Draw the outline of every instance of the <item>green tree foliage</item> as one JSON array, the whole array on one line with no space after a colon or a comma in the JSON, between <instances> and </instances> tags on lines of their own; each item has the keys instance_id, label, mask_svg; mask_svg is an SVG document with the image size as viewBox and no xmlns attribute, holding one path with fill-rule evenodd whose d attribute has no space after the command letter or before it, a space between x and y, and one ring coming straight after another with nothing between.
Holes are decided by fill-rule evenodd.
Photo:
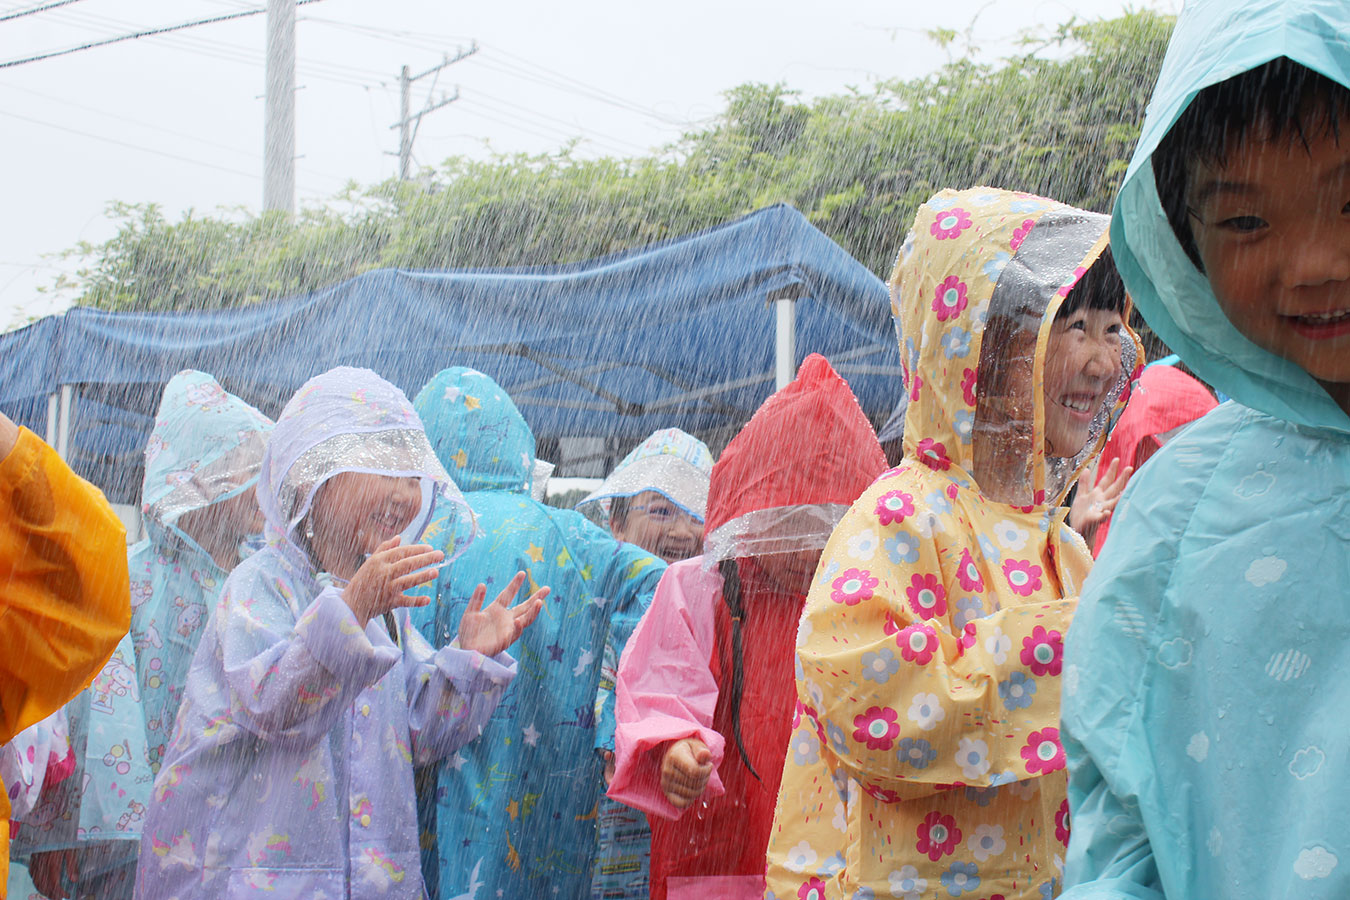
<instances>
[{"instance_id":1,"label":"green tree foliage","mask_svg":"<svg viewBox=\"0 0 1350 900\"><path fill-rule=\"evenodd\" d=\"M568 148L549 156L501 156L487 161L453 158L418 181L349 188L328 203L293 217L235 212L169 222L155 205L115 204L109 212L121 225L114 239L69 251L87 263L76 279L79 304L109 309L177 309L234 306L305 291L378 267L429 268L536 265L580 260L708 227L772 203L788 202L883 278L918 205L938 188L981 183L1044 194L1106 212L1126 166L1172 26L1170 17L1138 11L1113 20L1068 24L1016 57L993 65L955 59L932 75L805 103L783 85L746 84L728 91L726 110L714 123L655 156L629 159L579 159Z\"/></svg>"}]
</instances>

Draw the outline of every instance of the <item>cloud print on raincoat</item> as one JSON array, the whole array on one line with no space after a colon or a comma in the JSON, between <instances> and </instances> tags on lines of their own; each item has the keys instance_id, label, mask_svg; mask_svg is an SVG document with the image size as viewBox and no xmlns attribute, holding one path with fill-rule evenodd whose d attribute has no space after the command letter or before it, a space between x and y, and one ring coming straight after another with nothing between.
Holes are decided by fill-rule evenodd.
<instances>
[{"instance_id":1,"label":"cloud print on raincoat","mask_svg":"<svg viewBox=\"0 0 1350 900\"><path fill-rule=\"evenodd\" d=\"M1304 370L1255 346L1226 320L1206 279L1190 263L1163 215L1151 166L1156 147L1200 89L1284 56L1350 87L1350 6L1324 0L1188 2L1177 24L1113 218L1113 246L1124 281L1147 321L1197 374L1236 401L1223 404L1165 445L1131 481L1112 518L1111 537L1088 583L1066 649L1064 725L1074 823L1066 870L1067 898L1339 898L1350 896L1350 818L1343 793L1350 765L1345 713L1350 707L1350 636L1344 611L1350 558L1350 418ZM1343 118L1339 146L1348 146Z\"/></svg>"},{"instance_id":2,"label":"cloud print on raincoat","mask_svg":"<svg viewBox=\"0 0 1350 900\"><path fill-rule=\"evenodd\" d=\"M250 405L227 392L208 374L186 369L166 384L146 452L141 511L148 536L129 550L132 613L131 630L88 689L67 706L71 747L83 749L72 776L44 791L32 818L15 834L16 855L79 846L95 841L122 840L125 849L107 851L101 863L82 858L78 883L110 892L107 869L129 863L133 875L140 834L150 797L150 783L167 746L187 672L200 635L227 574L176 523L185 514L234 497L254 486L272 422Z\"/></svg>"},{"instance_id":3,"label":"cloud print on raincoat","mask_svg":"<svg viewBox=\"0 0 1350 900\"><path fill-rule=\"evenodd\" d=\"M416 414L401 392L368 370L338 368L309 380L283 409L266 452L257 489L269 543L231 572L193 660L172 743L157 778L141 847L138 898L250 897L262 891L307 898L422 897L411 764L440 758L475 737L515 672L514 660L450 648L434 652L408 623L406 609L395 610L396 641L378 616L362 631L332 575L315 571L295 532L318 488L345 470L421 480L424 501L403 539L415 539L441 503L463 506L425 438Z\"/></svg>"},{"instance_id":4,"label":"cloud print on raincoat","mask_svg":"<svg viewBox=\"0 0 1350 900\"><path fill-rule=\"evenodd\" d=\"M547 506L529 496L536 441L508 394L487 375L459 366L441 372L420 391L415 402L437 454L471 506L481 532L457 563L444 569L434 585L435 604L412 611L412 621L436 647L451 639L474 588L481 582L498 591L520 570L528 572L528 590L548 585L552 590L540 614L514 647L521 671L477 741L440 766L436 799L437 857L427 861L428 880L438 877L441 897L586 897L590 892L603 764L595 748L613 746L612 703L602 718L595 711L606 639L620 652L648 604L666 564L635 545L620 542L577 512ZM463 542L464 522L440 520L429 526L426 541L448 548Z\"/></svg>"},{"instance_id":5,"label":"cloud print on raincoat","mask_svg":"<svg viewBox=\"0 0 1350 900\"><path fill-rule=\"evenodd\" d=\"M1098 418L1098 427L1082 452L1070 460L1046 459L1041 379L1051 322L1064 297L1105 246L1106 218L1031 195L981 188L941 192L920 208L891 282L909 398L901 465L883 474L852 506L825 549L797 634L799 722L791 738L768 854L769 898L964 895L1039 899L1055 889L1054 858L1065 846L1063 756L1058 739L1060 649L1079 588L1091 562L1086 546L1064 523L1066 510L1053 506L1080 465L1101 445L1101 427L1126 381L1122 374ZM1122 334L1123 373L1133 369L1136 344Z\"/></svg>"}]
</instances>

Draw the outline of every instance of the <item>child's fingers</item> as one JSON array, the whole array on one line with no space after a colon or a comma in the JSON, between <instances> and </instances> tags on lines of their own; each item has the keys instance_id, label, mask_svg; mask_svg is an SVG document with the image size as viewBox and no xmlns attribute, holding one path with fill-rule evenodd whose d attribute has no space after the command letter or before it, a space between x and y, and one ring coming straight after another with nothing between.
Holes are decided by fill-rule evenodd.
<instances>
[{"instance_id":1,"label":"child's fingers","mask_svg":"<svg viewBox=\"0 0 1350 900\"><path fill-rule=\"evenodd\" d=\"M390 576L397 578L435 565L443 561L445 557L443 552L420 545L426 549L414 555L410 555L393 562L388 563Z\"/></svg>"},{"instance_id":2,"label":"child's fingers","mask_svg":"<svg viewBox=\"0 0 1350 900\"><path fill-rule=\"evenodd\" d=\"M476 613L481 611L486 594L486 585L481 583L474 589L467 606L466 612Z\"/></svg>"},{"instance_id":3,"label":"child's fingers","mask_svg":"<svg viewBox=\"0 0 1350 900\"><path fill-rule=\"evenodd\" d=\"M517 629L523 629L533 623L542 609L543 605L543 600L533 597L513 608L514 621Z\"/></svg>"},{"instance_id":4,"label":"child's fingers","mask_svg":"<svg viewBox=\"0 0 1350 900\"><path fill-rule=\"evenodd\" d=\"M398 545L387 547L382 543L381 548L371 555L371 559L378 558L381 562L392 565L400 563L412 558L434 552L441 552L427 544L420 544Z\"/></svg>"},{"instance_id":5,"label":"child's fingers","mask_svg":"<svg viewBox=\"0 0 1350 900\"><path fill-rule=\"evenodd\" d=\"M505 606L511 606L510 602L517 594L526 577L525 571L518 571L511 581L497 596L493 602Z\"/></svg>"},{"instance_id":6,"label":"child's fingers","mask_svg":"<svg viewBox=\"0 0 1350 900\"><path fill-rule=\"evenodd\" d=\"M415 587L435 581L439 573L435 569L420 569L407 574L403 575L392 580L390 584L391 592L401 594Z\"/></svg>"}]
</instances>

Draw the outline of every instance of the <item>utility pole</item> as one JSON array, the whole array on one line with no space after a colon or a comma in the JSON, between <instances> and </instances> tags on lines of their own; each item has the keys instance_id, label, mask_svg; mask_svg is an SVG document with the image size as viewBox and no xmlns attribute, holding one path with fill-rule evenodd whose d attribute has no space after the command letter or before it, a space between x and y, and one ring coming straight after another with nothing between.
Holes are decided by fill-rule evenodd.
<instances>
[{"instance_id":1,"label":"utility pole","mask_svg":"<svg viewBox=\"0 0 1350 900\"><path fill-rule=\"evenodd\" d=\"M409 180L412 146L422 117L460 98L458 86L452 95L442 95L439 101L428 98L427 105L418 113L410 115L411 101L411 89L414 82L430 75L438 73L443 69L476 53L479 48L474 40L468 50L458 49L453 57L445 56L442 63L416 75L411 75L409 67L405 64L400 71L400 120L389 127L400 131L399 158L399 180Z\"/></svg>"},{"instance_id":2,"label":"utility pole","mask_svg":"<svg viewBox=\"0 0 1350 900\"><path fill-rule=\"evenodd\" d=\"M278 210L293 214L295 199L294 161L295 157L295 0L267 0L266 9L267 32L266 46L264 154L264 188L263 207L265 211Z\"/></svg>"}]
</instances>

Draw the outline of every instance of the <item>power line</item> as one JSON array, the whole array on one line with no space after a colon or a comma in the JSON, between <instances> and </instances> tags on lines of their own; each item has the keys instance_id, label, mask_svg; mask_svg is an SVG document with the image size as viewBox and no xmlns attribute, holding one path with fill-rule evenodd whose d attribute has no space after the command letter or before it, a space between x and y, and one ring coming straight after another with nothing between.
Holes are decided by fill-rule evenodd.
<instances>
[{"instance_id":1,"label":"power line","mask_svg":"<svg viewBox=\"0 0 1350 900\"><path fill-rule=\"evenodd\" d=\"M69 5L78 2L82 0L57 0L57 2L48 3L27 9L17 11L0 16L0 22L8 21L26 16Z\"/></svg>"},{"instance_id":2,"label":"power line","mask_svg":"<svg viewBox=\"0 0 1350 900\"><path fill-rule=\"evenodd\" d=\"M266 9L254 9L168 26L144 30L101 41L89 42L80 46L0 63L1 69L62 56L97 47L150 36L160 35L208 24L213 24L252 16L264 13ZM297 7L322 1L320 0L298 0Z\"/></svg>"}]
</instances>

